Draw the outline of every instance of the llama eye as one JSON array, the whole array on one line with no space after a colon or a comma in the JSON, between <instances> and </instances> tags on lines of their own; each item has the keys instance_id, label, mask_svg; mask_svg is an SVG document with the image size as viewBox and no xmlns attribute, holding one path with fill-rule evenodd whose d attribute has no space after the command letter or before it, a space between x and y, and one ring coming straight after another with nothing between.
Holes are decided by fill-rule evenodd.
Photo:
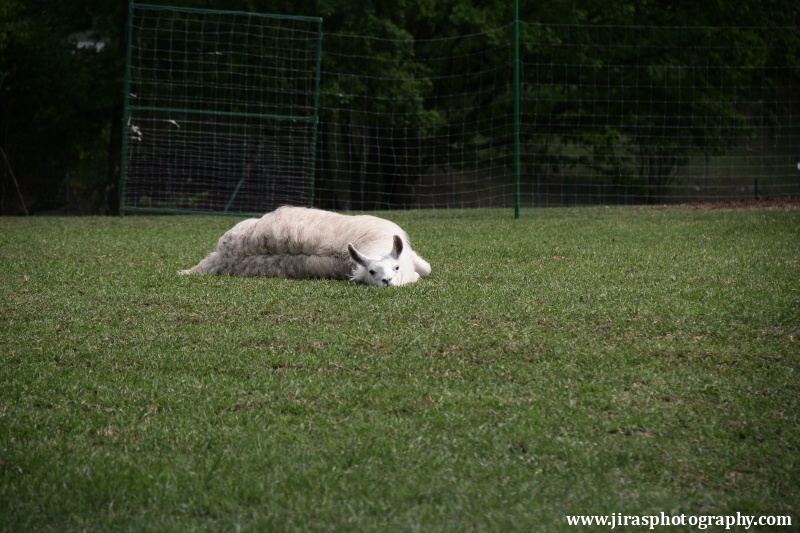
<instances>
[{"instance_id":1,"label":"llama eye","mask_svg":"<svg viewBox=\"0 0 800 533\"><path fill-rule=\"evenodd\" d=\"M373 276L375 275L375 271L373 270L369 270L370 275L374 275Z\"/></svg>"},{"instance_id":2,"label":"llama eye","mask_svg":"<svg viewBox=\"0 0 800 533\"><path fill-rule=\"evenodd\" d=\"M397 266L396 266L394 270L397 271L399 271L399 268L401 267Z\"/></svg>"}]
</instances>

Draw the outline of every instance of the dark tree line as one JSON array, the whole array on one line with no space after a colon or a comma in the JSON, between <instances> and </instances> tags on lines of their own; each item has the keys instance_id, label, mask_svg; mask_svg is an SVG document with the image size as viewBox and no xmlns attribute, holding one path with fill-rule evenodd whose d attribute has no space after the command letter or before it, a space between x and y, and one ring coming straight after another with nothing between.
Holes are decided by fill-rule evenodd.
<instances>
[{"instance_id":1,"label":"dark tree line","mask_svg":"<svg viewBox=\"0 0 800 533\"><path fill-rule=\"evenodd\" d=\"M795 87L800 71L800 4L791 0L745 0L736 3L652 0L521 2L523 161L530 174L552 173L576 162L552 146L578 145L589 156L579 163L623 186L645 185L657 189L667 185L679 166L693 155L721 153L748 130L747 116L778 127L782 111L775 103L796 100L797 94L763 94ZM323 72L356 72L352 80L328 75L322 80L320 141L325 144L319 180L323 203L360 208L382 207L370 198L392 198L392 205L403 204L412 184L411 169L439 166L446 150L480 151L498 160L509 159L510 126L486 134L480 116L495 108L508 108L512 79L506 73L487 78L443 75L443 71L480 72L487 62L506 66L510 59L511 3L491 0L428 0L344 2L333 0L268 1L256 0L174 0L160 3L212 9L265 12L323 17L325 34L381 37L360 54L375 58L371 61L324 56ZM73 202L86 212L116 212L120 159L127 0L0 0L0 146L9 162L0 157L0 213L21 213L19 192L30 211L39 212ZM636 83L624 78L648 76L650 94L631 112L631 95L623 92ZM647 27L673 28L675 42L696 46L666 48L653 41ZM338 101L342 94L373 94L369 109ZM326 176L347 181L346 198L336 199L326 187ZM613 36L630 46L600 47L622 25L645 28ZM364 182L365 173L385 176L377 197ZM549 66L580 63L586 65L577 76ZM578 25L593 29L568 37L582 46L558 47ZM425 60L450 56L462 65ZM425 145L428 138L442 139L442 149ZM669 68L676 64L705 66L696 70ZM340 87L346 83L375 83L368 87ZM705 58L690 57L699 49L708 50ZM701 124L685 117L713 117ZM597 84L597 79L616 79L619 83ZM750 77L755 71L761 79L757 87ZM616 117L603 124L597 116ZM397 81L388 84L377 81L389 77ZM447 128L456 121L464 127Z\"/></svg>"}]
</instances>

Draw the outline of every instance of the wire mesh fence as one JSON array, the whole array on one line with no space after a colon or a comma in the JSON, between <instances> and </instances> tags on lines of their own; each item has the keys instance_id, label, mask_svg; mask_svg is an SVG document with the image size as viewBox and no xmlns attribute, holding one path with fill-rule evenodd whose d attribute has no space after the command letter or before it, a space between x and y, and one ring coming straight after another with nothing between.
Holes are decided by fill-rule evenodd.
<instances>
[{"instance_id":1,"label":"wire mesh fence","mask_svg":"<svg viewBox=\"0 0 800 533\"><path fill-rule=\"evenodd\" d=\"M162 43L148 51L158 82L147 88L134 67L128 136L128 178L123 206L144 209L174 208L213 212L264 212L284 203L347 210L663 203L800 194L800 138L797 51L800 35L796 28L637 27L545 24L519 21L516 40L512 24L467 35L424 39L397 32L373 36L330 33L317 42L315 29L280 31L258 26L249 38L230 37L234 28L217 21L225 17L241 20L242 14L209 12L216 22L181 23L178 14L168 24L148 18L132 28L132 43ZM163 116L161 104L143 105L135 88L189 101L194 114L173 110ZM190 42L203 54L178 62L173 56L176 42ZM241 57L234 70L247 74L240 77L218 66L220 57ZM232 111L250 103L270 102L245 119ZM145 169L136 188L131 177L133 169ZM259 42L255 56L237 50ZM286 63L284 49L302 61ZM285 111L301 99L302 111ZM318 43L322 63L312 61ZM207 117L213 115L215 127L209 131ZM174 35L164 41L159 32Z\"/></svg>"},{"instance_id":2,"label":"wire mesh fence","mask_svg":"<svg viewBox=\"0 0 800 533\"><path fill-rule=\"evenodd\" d=\"M129 20L125 155L122 195L124 210L223 212L257 212L282 203L310 203L312 198L315 155L321 30L321 19L131 4Z\"/></svg>"},{"instance_id":3,"label":"wire mesh fence","mask_svg":"<svg viewBox=\"0 0 800 533\"><path fill-rule=\"evenodd\" d=\"M668 203L748 196L797 194L800 178L797 164L800 153L796 67L787 58L799 35L795 28L631 27L605 26L525 25L531 37L525 49L524 121L530 141L526 155L529 165L525 180L530 204L635 203Z\"/></svg>"}]
</instances>

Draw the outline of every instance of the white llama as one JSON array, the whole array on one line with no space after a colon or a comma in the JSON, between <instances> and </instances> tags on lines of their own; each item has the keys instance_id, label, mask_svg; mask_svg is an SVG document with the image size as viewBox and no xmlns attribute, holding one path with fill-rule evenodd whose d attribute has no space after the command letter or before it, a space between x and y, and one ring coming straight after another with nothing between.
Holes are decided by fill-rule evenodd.
<instances>
[{"instance_id":1,"label":"white llama","mask_svg":"<svg viewBox=\"0 0 800 533\"><path fill-rule=\"evenodd\" d=\"M248 219L237 224L219 239L216 249L191 269L180 271L181 274L209 273L242 276L260 276L294 278L323 278L346 279L375 286L397 286L414 282L430 273L431 266L412 250L406 233L397 225L390 221L369 215L349 216L316 209L284 206L257 219Z\"/></svg>"}]
</instances>

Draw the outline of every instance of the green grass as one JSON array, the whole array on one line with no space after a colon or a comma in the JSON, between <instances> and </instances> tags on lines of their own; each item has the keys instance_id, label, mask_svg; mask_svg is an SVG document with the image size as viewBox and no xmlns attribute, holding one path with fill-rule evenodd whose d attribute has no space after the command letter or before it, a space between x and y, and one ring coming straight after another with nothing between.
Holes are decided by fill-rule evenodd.
<instances>
[{"instance_id":1,"label":"green grass","mask_svg":"<svg viewBox=\"0 0 800 533\"><path fill-rule=\"evenodd\" d=\"M508 211L404 212L387 215L408 229L418 252L432 263L433 276L407 288L383 289L342 282L175 275L200 260L236 219L218 217L0 218L0 527L5 531L90 530L141 531L244 530L429 531L568 531L564 516L585 514L790 515L797 529L800 492L800 213L587 208L527 211L515 222Z\"/></svg>"}]
</instances>

